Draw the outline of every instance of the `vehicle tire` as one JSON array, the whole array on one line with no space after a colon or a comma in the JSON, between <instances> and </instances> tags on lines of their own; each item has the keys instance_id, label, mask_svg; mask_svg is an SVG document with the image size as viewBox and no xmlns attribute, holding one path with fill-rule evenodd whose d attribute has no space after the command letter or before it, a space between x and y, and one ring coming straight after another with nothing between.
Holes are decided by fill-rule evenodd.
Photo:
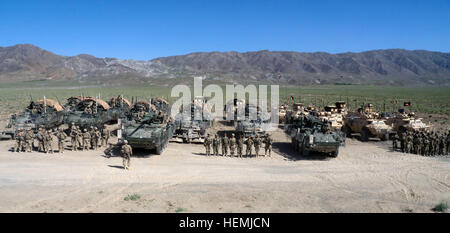
<instances>
[{"instance_id":1,"label":"vehicle tire","mask_svg":"<svg viewBox=\"0 0 450 233\"><path fill-rule=\"evenodd\" d=\"M352 132L349 126L346 125L344 126L342 131L344 132L346 137L351 138L351 134Z\"/></svg>"},{"instance_id":2,"label":"vehicle tire","mask_svg":"<svg viewBox=\"0 0 450 233\"><path fill-rule=\"evenodd\" d=\"M158 155L161 155L163 150L162 145L160 145L156 147L156 151L154 152Z\"/></svg>"},{"instance_id":3,"label":"vehicle tire","mask_svg":"<svg viewBox=\"0 0 450 233\"><path fill-rule=\"evenodd\" d=\"M336 158L338 156L339 152L339 148L337 148L336 151L335 151L330 154L332 156L330 157Z\"/></svg>"},{"instance_id":4,"label":"vehicle tire","mask_svg":"<svg viewBox=\"0 0 450 233\"><path fill-rule=\"evenodd\" d=\"M361 136L361 141L366 142L369 140L369 133L367 129L362 129Z\"/></svg>"}]
</instances>

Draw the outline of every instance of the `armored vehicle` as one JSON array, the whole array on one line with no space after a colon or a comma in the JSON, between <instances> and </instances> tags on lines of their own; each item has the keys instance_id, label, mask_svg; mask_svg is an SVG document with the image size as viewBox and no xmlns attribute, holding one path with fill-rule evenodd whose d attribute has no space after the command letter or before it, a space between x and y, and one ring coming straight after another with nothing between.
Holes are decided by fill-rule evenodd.
<instances>
[{"instance_id":1,"label":"armored vehicle","mask_svg":"<svg viewBox=\"0 0 450 233\"><path fill-rule=\"evenodd\" d=\"M170 111L170 107L166 101L162 99L152 99L151 102L156 104L159 106L156 106L148 102L137 102L127 116L119 121L118 137L120 142L127 140L129 145L133 148L139 148L151 150L154 150L157 155L161 154L167 146L170 138L172 138L174 131L174 125L170 116L166 111Z\"/></svg>"},{"instance_id":2,"label":"armored vehicle","mask_svg":"<svg viewBox=\"0 0 450 233\"><path fill-rule=\"evenodd\" d=\"M421 118L415 118L415 114L413 113L406 114L404 111L400 110L399 112L390 117L386 117L385 123L392 126L394 132L416 131L428 131L430 127L430 126L425 124L422 120Z\"/></svg>"},{"instance_id":3,"label":"armored vehicle","mask_svg":"<svg viewBox=\"0 0 450 233\"><path fill-rule=\"evenodd\" d=\"M206 135L206 131L210 128L212 123L211 119L211 115L208 110L206 101L205 97L197 96L192 103L188 105L188 109L183 110L175 116L175 132L174 137L181 139L185 142L191 143L189 142L196 140L203 142Z\"/></svg>"},{"instance_id":4,"label":"armored vehicle","mask_svg":"<svg viewBox=\"0 0 450 233\"><path fill-rule=\"evenodd\" d=\"M245 109L245 120L239 120L235 122L235 132L237 136L242 136L246 137L250 136L253 137L257 135L264 139L266 130L263 123L268 123L270 120L270 116L266 113L262 113L259 107L251 104L246 104ZM250 118L254 113L255 119Z\"/></svg>"},{"instance_id":5,"label":"armored vehicle","mask_svg":"<svg viewBox=\"0 0 450 233\"><path fill-rule=\"evenodd\" d=\"M25 111L17 115L16 114L12 115L6 127L6 130L0 133L0 139L12 139L18 129L31 129L36 132L40 127L48 129L51 129L60 125L63 123L64 113L64 109L59 102L51 99L44 99L39 100L35 101L31 101L29 105L25 110Z\"/></svg>"},{"instance_id":6,"label":"armored vehicle","mask_svg":"<svg viewBox=\"0 0 450 233\"><path fill-rule=\"evenodd\" d=\"M82 128L87 128L93 126L100 128L106 123L110 122L116 119L117 113L110 111L110 105L103 100L91 97L84 97L77 105L67 112L64 118L64 123L70 125L73 123L78 126Z\"/></svg>"},{"instance_id":7,"label":"armored vehicle","mask_svg":"<svg viewBox=\"0 0 450 233\"><path fill-rule=\"evenodd\" d=\"M346 135L350 137L352 133L360 133L362 141L368 141L371 137L380 139L384 141L389 139L389 136L392 132L392 127L386 124L380 117L378 113L372 112L371 104L364 110L362 108L358 109L358 112L349 112L344 118L344 124L343 131Z\"/></svg>"},{"instance_id":8,"label":"armored vehicle","mask_svg":"<svg viewBox=\"0 0 450 233\"><path fill-rule=\"evenodd\" d=\"M116 97L118 98L113 98L107 103L110 105L110 109L108 111L112 119L111 120L112 122L116 122L119 118L122 118L126 116L132 107L132 105L129 100L126 99L121 96Z\"/></svg>"},{"instance_id":9,"label":"armored vehicle","mask_svg":"<svg viewBox=\"0 0 450 233\"><path fill-rule=\"evenodd\" d=\"M339 152L339 148L341 145L345 145L345 137L344 133L332 128L330 123L319 119L318 117L310 115L302 116L295 120L295 122L287 127L287 133L290 135L292 144L295 150L300 152L301 155L306 156L312 153L324 153L336 158Z\"/></svg>"},{"instance_id":10,"label":"armored vehicle","mask_svg":"<svg viewBox=\"0 0 450 233\"><path fill-rule=\"evenodd\" d=\"M236 99L235 97L235 99L228 101L224 107L224 115L226 122L227 122L231 125L235 125L235 123L238 119L238 113L245 111L245 104L246 106L245 100L241 99Z\"/></svg>"},{"instance_id":11,"label":"armored vehicle","mask_svg":"<svg viewBox=\"0 0 450 233\"><path fill-rule=\"evenodd\" d=\"M288 106L283 104L279 107L279 123L285 123L286 121L286 115L288 110Z\"/></svg>"},{"instance_id":12,"label":"armored vehicle","mask_svg":"<svg viewBox=\"0 0 450 233\"><path fill-rule=\"evenodd\" d=\"M345 108L345 102L340 101L335 103L335 105L326 106L324 107L324 111L318 112L319 119L330 122L333 129L341 130L343 126L344 122L343 123L343 118L347 112Z\"/></svg>"}]
</instances>

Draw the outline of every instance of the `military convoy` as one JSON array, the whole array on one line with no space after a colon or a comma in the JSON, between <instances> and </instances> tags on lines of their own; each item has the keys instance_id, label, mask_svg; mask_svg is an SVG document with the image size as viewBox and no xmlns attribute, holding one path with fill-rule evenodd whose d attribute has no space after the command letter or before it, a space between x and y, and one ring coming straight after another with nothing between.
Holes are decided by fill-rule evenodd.
<instances>
[{"instance_id":1,"label":"military convoy","mask_svg":"<svg viewBox=\"0 0 450 233\"><path fill-rule=\"evenodd\" d=\"M154 150L156 154L160 155L167 146L170 138L172 138L174 131L174 124L170 116L170 106L167 101L160 98L151 99L151 102L137 102L127 116L119 120L118 138L119 142L123 142L127 140L129 145L133 148L138 148L150 150Z\"/></svg>"}]
</instances>

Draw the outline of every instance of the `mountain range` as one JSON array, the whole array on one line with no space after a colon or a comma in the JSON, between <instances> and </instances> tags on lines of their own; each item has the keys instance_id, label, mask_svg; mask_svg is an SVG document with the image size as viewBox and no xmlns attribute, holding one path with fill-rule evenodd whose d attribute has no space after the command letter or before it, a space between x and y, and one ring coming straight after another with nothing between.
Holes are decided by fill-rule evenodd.
<instances>
[{"instance_id":1,"label":"mountain range","mask_svg":"<svg viewBox=\"0 0 450 233\"><path fill-rule=\"evenodd\" d=\"M333 54L322 52L307 53L282 51L228 52L200 52L177 56L161 57L146 61L133 60L129 59L125 60L113 58L99 58L86 54L82 54L74 56L62 56L29 44L20 44L15 46L5 47L0 47L0 82L17 82L35 80L76 80L82 82L94 81L109 82L124 81L151 82L178 82L196 76L203 76L206 80L223 83L269 83L300 85L319 84L364 84L416 86L421 85L450 85L450 53L415 50L392 49L367 51L358 53L345 53Z\"/></svg>"}]
</instances>

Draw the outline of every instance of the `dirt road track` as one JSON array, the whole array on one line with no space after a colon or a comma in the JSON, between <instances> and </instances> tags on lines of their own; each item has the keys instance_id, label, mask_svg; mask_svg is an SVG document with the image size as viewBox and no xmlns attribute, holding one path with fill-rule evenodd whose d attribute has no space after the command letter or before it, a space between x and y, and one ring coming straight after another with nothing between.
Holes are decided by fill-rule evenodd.
<instances>
[{"instance_id":1,"label":"dirt road track","mask_svg":"<svg viewBox=\"0 0 450 233\"><path fill-rule=\"evenodd\" d=\"M78 152L67 152L62 155L56 154L47 155L40 153L12 153L7 150L13 146L13 141L0 141L0 212L402 212L406 211L423 212L430 212L433 206L441 201L450 202L450 158L446 157L430 158L389 151L389 144L384 142L375 142L363 143L356 140L348 140L347 146L341 149L339 157L335 159L319 157L305 158L293 156L286 137L280 132L276 132L274 147L276 153L270 158L249 158L207 157L203 155L204 150L202 144L190 144L170 143L166 151L160 156L153 155L149 157L132 158L130 171L123 170L121 166L122 161L120 157L104 158L102 151ZM124 201L125 196L132 193L140 194L140 199L136 201Z\"/></svg>"}]
</instances>

